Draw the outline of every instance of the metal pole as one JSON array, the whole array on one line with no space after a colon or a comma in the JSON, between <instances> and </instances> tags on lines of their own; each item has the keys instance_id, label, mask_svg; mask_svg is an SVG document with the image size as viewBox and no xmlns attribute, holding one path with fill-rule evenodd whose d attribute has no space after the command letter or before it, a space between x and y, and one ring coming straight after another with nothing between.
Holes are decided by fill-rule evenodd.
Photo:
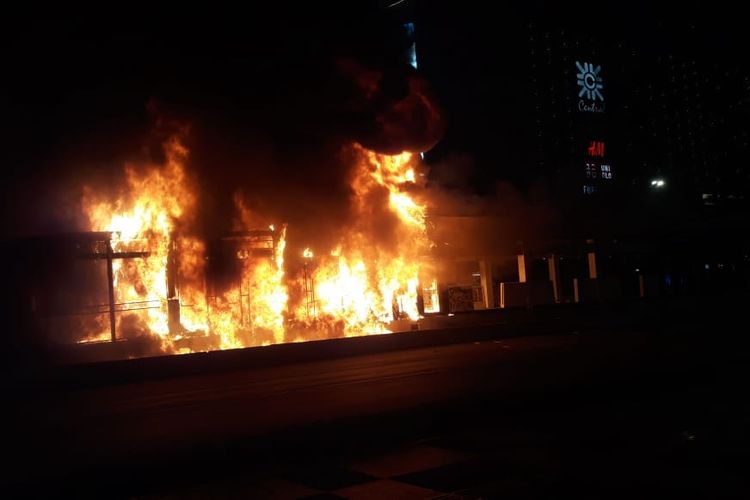
<instances>
[{"instance_id":1,"label":"metal pole","mask_svg":"<svg viewBox=\"0 0 750 500\"><path fill-rule=\"evenodd\" d=\"M113 262L113 251L110 239L106 241L107 259L108 289L109 309L109 315L111 335L111 342L116 342L115 302L114 287Z\"/></svg>"},{"instance_id":2,"label":"metal pole","mask_svg":"<svg viewBox=\"0 0 750 500\"><path fill-rule=\"evenodd\" d=\"M316 303L314 287L314 283L312 274L311 273L309 278L310 284L310 294L312 314L313 319L316 319L317 317Z\"/></svg>"},{"instance_id":3,"label":"metal pole","mask_svg":"<svg viewBox=\"0 0 750 500\"><path fill-rule=\"evenodd\" d=\"M178 255L175 236L174 233L170 233L168 245L166 277L167 293L167 304L168 328L170 334L175 335L182 333L180 317L180 304L177 292L178 268Z\"/></svg>"},{"instance_id":4,"label":"metal pole","mask_svg":"<svg viewBox=\"0 0 750 500\"><path fill-rule=\"evenodd\" d=\"M244 321L243 298L243 292L242 288L243 280L242 276L243 272L241 270L239 281L239 297L238 297L240 312L240 325L244 327L245 326ZM244 261L243 263L243 270L244 272Z\"/></svg>"}]
</instances>

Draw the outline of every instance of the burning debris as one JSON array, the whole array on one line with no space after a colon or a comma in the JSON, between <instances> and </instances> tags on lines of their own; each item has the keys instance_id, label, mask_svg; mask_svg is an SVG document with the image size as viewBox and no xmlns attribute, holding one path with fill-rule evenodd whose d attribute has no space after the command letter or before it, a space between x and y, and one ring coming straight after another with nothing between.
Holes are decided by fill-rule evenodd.
<instances>
[{"instance_id":1,"label":"burning debris","mask_svg":"<svg viewBox=\"0 0 750 500\"><path fill-rule=\"evenodd\" d=\"M94 112L91 121L107 133L83 127L65 138L65 152L49 149L37 168L50 175L31 175L24 182L31 210L19 210L18 237L55 233L36 242L16 280L24 286L22 330L45 336L44 345L105 344L134 356L225 349L379 333L407 328L424 313L440 311L427 218L429 206L419 154L435 145L445 129L444 117L425 81L401 59L402 51L396 45L382 56L370 53L371 37L363 35L364 51L356 50L302 57L310 65L279 64L280 73L254 66L245 68L254 77L247 81L194 71L192 61L186 78L207 79L216 86L208 91L204 85L154 86L146 83L132 101L147 102L146 111L114 110L109 129ZM62 242L55 240L60 231L77 231ZM50 241L66 250L44 248Z\"/></svg>"},{"instance_id":2,"label":"burning debris","mask_svg":"<svg viewBox=\"0 0 750 500\"><path fill-rule=\"evenodd\" d=\"M248 200L238 193L234 198L234 224L230 233L215 241L201 237L196 224L200 190L186 168L189 155L183 134L177 134L164 142L164 164L142 166L126 165L126 183L114 199L85 188L82 204L92 234L100 234L98 256L106 261L110 289L108 310L81 328L78 342L150 339L152 350L163 353L226 349L347 336L389 333L395 320L417 320L422 313L439 311L436 282L428 258L431 246L427 231L427 203L420 195L421 172L418 157L408 152L392 155L379 154L354 143L343 152L345 161L351 162L351 225L339 228L339 239L332 248L314 245L303 249L287 249L287 233L296 230L277 221L266 221L248 208ZM288 268L284 258L288 250L299 253L302 265Z\"/></svg>"}]
</instances>

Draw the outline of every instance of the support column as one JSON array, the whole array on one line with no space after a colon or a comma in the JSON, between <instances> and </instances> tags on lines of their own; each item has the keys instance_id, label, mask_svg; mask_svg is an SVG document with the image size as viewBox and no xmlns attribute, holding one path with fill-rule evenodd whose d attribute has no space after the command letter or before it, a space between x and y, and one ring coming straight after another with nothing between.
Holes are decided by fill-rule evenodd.
<instances>
[{"instance_id":1,"label":"support column","mask_svg":"<svg viewBox=\"0 0 750 500\"><path fill-rule=\"evenodd\" d=\"M483 291L484 300L486 309L494 308L495 300L495 290L493 284L493 265L491 260L484 259L479 261L480 274Z\"/></svg>"},{"instance_id":2,"label":"support column","mask_svg":"<svg viewBox=\"0 0 750 500\"><path fill-rule=\"evenodd\" d=\"M597 267L596 252L591 250L588 254L588 263L589 279L597 279L598 275L597 271Z\"/></svg>"},{"instance_id":3,"label":"support column","mask_svg":"<svg viewBox=\"0 0 750 500\"><path fill-rule=\"evenodd\" d=\"M524 253L517 255L519 283L527 284L527 255ZM529 285L525 285L523 288L523 292L525 296L525 300L527 309L531 310L533 307Z\"/></svg>"},{"instance_id":4,"label":"support column","mask_svg":"<svg viewBox=\"0 0 750 500\"><path fill-rule=\"evenodd\" d=\"M518 269L518 283L524 283L527 281L526 268L526 255L524 254L517 255Z\"/></svg>"},{"instance_id":5,"label":"support column","mask_svg":"<svg viewBox=\"0 0 750 500\"><path fill-rule=\"evenodd\" d=\"M559 257L556 255L551 255L547 258L549 278L552 283L553 293L555 303L560 303L561 299L559 261Z\"/></svg>"},{"instance_id":6,"label":"support column","mask_svg":"<svg viewBox=\"0 0 750 500\"><path fill-rule=\"evenodd\" d=\"M116 342L116 331L115 308L114 281L113 270L113 252L111 240L106 240L106 247L107 270L108 280L108 291L109 313L109 317L111 336L111 341Z\"/></svg>"},{"instance_id":7,"label":"support column","mask_svg":"<svg viewBox=\"0 0 750 500\"><path fill-rule=\"evenodd\" d=\"M181 333L180 305L177 291L178 257L174 235L170 235L170 241L168 242L167 267L166 271L167 289L167 303L168 325L169 331L173 336Z\"/></svg>"}]
</instances>

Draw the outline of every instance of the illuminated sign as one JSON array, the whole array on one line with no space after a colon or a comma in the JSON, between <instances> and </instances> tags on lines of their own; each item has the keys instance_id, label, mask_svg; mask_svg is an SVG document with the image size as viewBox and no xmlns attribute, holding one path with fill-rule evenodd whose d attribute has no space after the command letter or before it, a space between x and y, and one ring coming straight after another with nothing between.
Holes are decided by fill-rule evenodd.
<instances>
[{"instance_id":1,"label":"illuminated sign","mask_svg":"<svg viewBox=\"0 0 750 500\"><path fill-rule=\"evenodd\" d=\"M579 72L577 75L577 83L581 88L577 97L583 97L586 93L587 98L594 101L598 100L605 101L600 89L603 89L602 78L599 74L601 70L601 66L594 67L594 65L590 63L583 63L583 65L576 60L576 66Z\"/></svg>"},{"instance_id":2,"label":"illuminated sign","mask_svg":"<svg viewBox=\"0 0 750 500\"><path fill-rule=\"evenodd\" d=\"M584 112L603 113L605 109L604 98L602 91L604 86L602 77L600 75L601 67L588 62L581 63L577 60L575 63L577 71L576 76L577 80L577 84L580 88L578 95L579 99L578 106L579 110Z\"/></svg>"},{"instance_id":3,"label":"illuminated sign","mask_svg":"<svg viewBox=\"0 0 750 500\"><path fill-rule=\"evenodd\" d=\"M611 165L608 163L600 163L593 159L604 159L605 155L605 142L601 141L590 141L586 149L587 158L584 163L585 171L585 178L591 180L599 178L603 180L612 180L613 176ZM594 194L591 192L583 191L587 194Z\"/></svg>"},{"instance_id":4,"label":"illuminated sign","mask_svg":"<svg viewBox=\"0 0 750 500\"><path fill-rule=\"evenodd\" d=\"M605 153L605 143L601 141L591 141L587 149L588 155L592 157L604 157Z\"/></svg>"},{"instance_id":5,"label":"illuminated sign","mask_svg":"<svg viewBox=\"0 0 750 500\"><path fill-rule=\"evenodd\" d=\"M598 173L599 169L596 163L586 163L585 166L585 170L586 178L592 179L597 178Z\"/></svg>"}]
</instances>

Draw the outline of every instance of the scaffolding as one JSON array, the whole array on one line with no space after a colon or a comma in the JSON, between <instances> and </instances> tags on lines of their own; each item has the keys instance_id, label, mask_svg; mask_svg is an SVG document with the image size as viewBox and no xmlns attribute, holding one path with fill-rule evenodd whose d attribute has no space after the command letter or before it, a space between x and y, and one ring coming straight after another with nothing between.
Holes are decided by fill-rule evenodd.
<instances>
[{"instance_id":1,"label":"scaffolding","mask_svg":"<svg viewBox=\"0 0 750 500\"><path fill-rule=\"evenodd\" d=\"M31 267L39 267L43 269L51 262L56 262L63 258L64 262L87 261L104 261L106 268L106 302L90 304L62 309L54 300L58 290L50 289L48 282L51 276L37 276L37 282L29 276L30 300L33 305L31 309L40 320L47 322L65 318L103 315L107 317L110 343L118 341L117 328L117 313L160 308L162 305L160 300L117 301L115 290L114 260L142 259L150 257L150 252L145 249L122 251L116 251L113 246L113 239L118 239L120 235L116 232L79 232L36 238L27 242L23 252L31 259ZM137 247L138 241L128 246Z\"/></svg>"},{"instance_id":2,"label":"scaffolding","mask_svg":"<svg viewBox=\"0 0 750 500\"><path fill-rule=\"evenodd\" d=\"M24 288L28 290L27 301L30 317L56 339L61 331L70 331L67 342L82 343L97 341L116 342L122 338L120 314L158 309L166 311L168 330L172 336L185 335L181 322L181 309L197 304L182 304L180 296L180 254L175 234L170 235L167 244L165 276L166 297L156 297L151 291L141 300L122 300L117 291L116 260L147 259L154 256L148 240L121 240L119 232L98 232L70 233L33 238L19 243L19 250L27 263ZM275 259L279 234L271 230L231 232L217 241L224 254L209 257L243 264L246 259ZM239 272L231 278L238 284L239 294L237 302L232 304L244 327L252 327L252 283ZM214 277L207 268L203 284L206 316L210 318L210 308L217 297ZM108 326L95 336L83 331L76 326L91 321L86 318L100 315L101 319L92 319L97 325ZM77 266L75 262L102 262L104 267ZM79 293L67 293L69 283L77 284ZM209 323L206 334L212 334Z\"/></svg>"},{"instance_id":3,"label":"scaffolding","mask_svg":"<svg viewBox=\"0 0 750 500\"><path fill-rule=\"evenodd\" d=\"M306 313L309 320L313 320L317 319L317 313L315 293L314 280L312 272L309 267L310 257L305 256L303 270L304 286L304 290Z\"/></svg>"},{"instance_id":4,"label":"scaffolding","mask_svg":"<svg viewBox=\"0 0 750 500\"><path fill-rule=\"evenodd\" d=\"M234 231L221 238L220 243L225 251L230 250L233 258L244 264L246 260L269 259L273 260L276 255L278 235L273 229L262 230ZM238 308L240 325L247 328L252 328L252 283L246 280L244 274L241 269L236 276L236 281L239 292L237 302L229 304ZM214 291L210 294L206 293L207 301L207 313L209 313L211 305L216 303L219 295Z\"/></svg>"}]
</instances>

